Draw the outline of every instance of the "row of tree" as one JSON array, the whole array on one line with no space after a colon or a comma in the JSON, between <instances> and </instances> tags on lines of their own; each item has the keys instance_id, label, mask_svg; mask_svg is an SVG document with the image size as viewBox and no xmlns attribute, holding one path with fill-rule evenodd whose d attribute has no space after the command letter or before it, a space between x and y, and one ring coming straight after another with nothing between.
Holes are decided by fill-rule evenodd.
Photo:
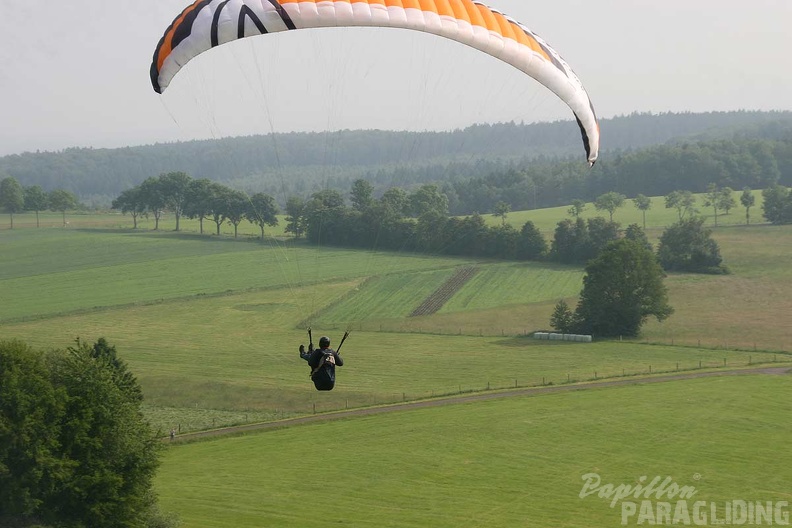
<instances>
[{"instance_id":1,"label":"row of tree","mask_svg":"<svg viewBox=\"0 0 792 528\"><path fill-rule=\"evenodd\" d=\"M163 213L169 210L175 217L176 225L175 230L180 231L180 221L182 216L199 220L200 232L203 233L203 223L206 218L216 223L216 232L219 236L222 223L227 222L234 227L234 236L237 237L238 227L242 221L246 220L260 227L262 240L264 236L264 227L278 225L278 209L273 197L263 193L257 193L249 196L245 193L206 179L194 179L183 172L172 172L148 178L143 183L122 192L112 203L112 207L132 216L135 229L139 217L151 215L155 218L155 230L159 229L159 222Z\"/></svg>"},{"instance_id":2,"label":"row of tree","mask_svg":"<svg viewBox=\"0 0 792 528\"><path fill-rule=\"evenodd\" d=\"M596 206L611 212L611 220L600 217L583 220L579 215L580 207L575 208L575 219L564 219L557 225L550 245L530 220L519 230L505 223L507 208L498 211L504 220L499 226L487 226L482 216L475 214L461 219L448 216L446 197L433 185L425 185L410 194L399 188L391 188L379 200L373 197L371 184L361 179L352 184L352 207L347 207L341 194L331 189L316 193L307 202L293 197L287 206L287 231L299 236L305 235L314 244L416 251L440 254L515 260L537 260L546 259L569 264L583 264L596 257L607 244L622 237L635 241L652 250L644 231L636 224L629 226L623 234L619 224L612 221L613 210L623 201L623 197L613 192L603 196ZM704 218L692 215L683 219L680 213L680 221L664 231L658 247L658 258L666 270L712 273L725 273L718 245L711 237L711 230L704 228Z\"/></svg>"},{"instance_id":3,"label":"row of tree","mask_svg":"<svg viewBox=\"0 0 792 528\"><path fill-rule=\"evenodd\" d=\"M13 215L33 210L36 214L37 227L39 227L39 213L48 210L62 213L64 226L66 223L66 211L76 209L79 203L75 195L68 191L61 189L56 189L46 193L39 185L24 187L13 177L6 177L0 181L0 208L10 215L10 223L13 230Z\"/></svg>"},{"instance_id":4,"label":"row of tree","mask_svg":"<svg viewBox=\"0 0 792 528\"><path fill-rule=\"evenodd\" d=\"M411 193L393 186L379 198L374 198L372 185L363 179L353 182L350 194L352 204L348 207L342 194L334 190L317 191L308 201L292 196L286 203L286 231L298 237L306 236L313 244L406 251L512 260L537 260L546 259L569 264L583 264L595 257L610 242L622 236L620 225L612 221L614 211L624 203L625 196L612 192L602 195L595 202L595 208L610 213L610 220L600 217L583 220L580 215L586 205L579 201L574 202L568 212L575 218L559 221L550 245L533 223L528 221L518 230L505 222L509 207L500 208L496 213L505 220L499 226L488 226L481 215L476 214L461 219L448 216L448 198L435 185L424 185ZM202 233L204 217L216 223L218 235L225 220L234 226L236 235L238 224L245 219L260 226L262 239L265 225L277 225L277 209L271 196L260 194L251 197L207 180L195 180L180 171L150 178L139 186L123 192L114 202L114 207L132 215L137 227L137 217L142 214L153 214L157 230L162 212L167 209L175 215L177 232L181 216L200 219ZM666 270L701 272L724 272L719 248L703 225L704 220L691 212L695 199L691 193L679 191L666 197L666 207L678 207L680 222L664 231L658 250L660 260ZM733 207L732 191L712 188L707 200L720 200L722 207ZM642 229L634 224L626 229L624 236L650 246ZM645 213L651 203L648 198L640 196L633 201ZM744 196L753 197L747 190Z\"/></svg>"},{"instance_id":5,"label":"row of tree","mask_svg":"<svg viewBox=\"0 0 792 528\"><path fill-rule=\"evenodd\" d=\"M719 211L723 211L726 215L737 205L734 196L734 190L729 187L720 188L716 183L710 183L704 196L704 206L713 208L715 225L717 226ZM676 209L680 221L687 216L692 216L698 212L695 207L697 199L691 191L683 190L675 190L664 197L665 208ZM611 191L597 197L593 202L596 210L609 212L611 222L614 213L626 203L627 197L620 193ZM646 228L646 213L652 206L651 198L639 193L632 201L637 209L643 213L643 227ZM750 224L750 209L755 203L755 198L750 188L744 188L739 200L746 210L746 222ZM579 217L586 207L586 201L575 199L568 211L571 216Z\"/></svg>"},{"instance_id":6,"label":"row of tree","mask_svg":"<svg viewBox=\"0 0 792 528\"><path fill-rule=\"evenodd\" d=\"M152 486L162 444L141 413L142 393L137 381L113 347L102 338L92 345L79 341L68 349L45 352L36 350L21 341L0 341L0 526L115 527L163 528L176 525L175 520L160 513Z\"/></svg>"}]
</instances>

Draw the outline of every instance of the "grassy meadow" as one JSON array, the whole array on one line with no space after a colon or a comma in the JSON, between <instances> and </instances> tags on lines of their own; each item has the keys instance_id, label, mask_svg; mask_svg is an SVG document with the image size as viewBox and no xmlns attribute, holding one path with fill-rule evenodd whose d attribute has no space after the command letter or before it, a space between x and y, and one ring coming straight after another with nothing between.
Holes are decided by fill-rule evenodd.
<instances>
[{"instance_id":1,"label":"grassy meadow","mask_svg":"<svg viewBox=\"0 0 792 528\"><path fill-rule=\"evenodd\" d=\"M694 486L697 495L687 503L692 513L694 500L717 504L722 519L725 500L789 501L789 483L792 478L792 456L784 446L789 434L792 399L778 396L792 393L792 376L756 375L703 379L486 401L349 419L182 445L168 450L156 483L164 510L179 512L185 528L314 527L337 525L361 527L447 527L470 526L604 527L621 525L621 505L611 508L609 500L593 495L580 498L585 474L596 473L603 483L634 485L642 478L669 477L679 486ZM635 515L628 524L639 524Z\"/></svg>"},{"instance_id":2,"label":"grassy meadow","mask_svg":"<svg viewBox=\"0 0 792 528\"><path fill-rule=\"evenodd\" d=\"M524 211L515 211L507 214L505 221L518 229L528 220L532 221L539 230L551 235L560 219L571 218L569 213L570 205L564 206ZM651 205L646 214L646 229L650 232L657 230L658 236L661 230L679 221L677 209L665 207L665 198L662 196L650 197ZM623 228L631 224L644 225L643 212L637 209L632 199L627 199L622 207L614 212L613 221L620 223ZM719 210L717 221L718 226L742 225L746 223L745 209L740 203L741 191L734 191L733 196L737 205L727 214ZM714 211L705 205L705 194L696 193L694 208L705 220L705 225L714 227L715 223ZM763 196L760 190L752 191L756 204L750 209L751 223L755 224L764 222L762 215ZM609 219L608 211L598 211L592 202L588 202L580 216L583 220L600 216ZM497 225L505 220L490 214L482 215L488 225Z\"/></svg>"},{"instance_id":3,"label":"grassy meadow","mask_svg":"<svg viewBox=\"0 0 792 528\"><path fill-rule=\"evenodd\" d=\"M525 335L548 327L553 305L562 297L574 303L584 277L581 268L535 263L474 262L468 259L342 250L276 240L257 241L163 231L87 228L24 228L0 231L0 285L0 332L3 338L19 338L41 347L67 347L78 336L89 341L103 336L116 345L144 386L149 414L159 427L191 430L303 413L392 402L490 388L564 382L599 377L715 366L736 366L776 360L791 347L783 313L790 313L792 274L785 260L792 232L788 227L762 226L718 228L716 234L734 274L719 277L672 274L667 281L677 313L664 323L649 323L640 341L581 344L537 342ZM346 328L354 331L344 350L350 367L342 369L340 386L330 394L316 394L307 378L307 369L295 352L309 325L337 340ZM476 266L479 271L438 313L428 316L407 316L460 266ZM394 353L400 358L397 372L382 367Z\"/></svg>"},{"instance_id":4,"label":"grassy meadow","mask_svg":"<svg viewBox=\"0 0 792 528\"><path fill-rule=\"evenodd\" d=\"M542 263L512 263L314 247L280 237L255 240L256 229L234 241L225 227L223 236L199 235L196 223L175 234L164 220L156 233L149 224L132 231L129 217L99 215L41 228L15 221L15 230L0 228L0 339L20 339L40 348L68 347L76 337L91 341L103 336L115 345L143 386L147 418L160 430L192 431L292 416L484 390L690 369L791 363L792 339L787 320L792 310L792 226L722 225L713 231L732 274L720 276L670 274L666 281L675 314L664 323L648 322L640 339L589 343L540 342L526 335L547 328L554 304L563 297L573 304L582 285L583 269ZM605 482L632 484L642 475L671 477L681 485L695 485L703 500L789 500L790 456L781 448L789 434L791 376L750 375L703 379L495 400L344 420L175 446L167 450L157 483L164 510L179 513L186 527L349 526L612 526L620 523L620 511L597 497L578 498L585 473L597 472ZM337 342L345 328L354 330L342 352L348 364L339 369L337 389L329 393L315 392L297 352L308 325ZM462 266L479 270L436 315L409 317L410 312ZM553 227L566 211L509 213L508 221L532 215ZM656 241L663 225L652 208L647 216L649 235ZM331 486L329 494L307 494L318 480Z\"/></svg>"}]
</instances>

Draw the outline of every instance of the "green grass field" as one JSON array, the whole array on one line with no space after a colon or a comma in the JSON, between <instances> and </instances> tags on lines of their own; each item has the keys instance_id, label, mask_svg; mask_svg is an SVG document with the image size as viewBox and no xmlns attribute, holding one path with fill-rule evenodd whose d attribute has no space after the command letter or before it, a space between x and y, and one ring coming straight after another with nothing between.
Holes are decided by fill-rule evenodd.
<instances>
[{"instance_id":1,"label":"green grass field","mask_svg":"<svg viewBox=\"0 0 792 528\"><path fill-rule=\"evenodd\" d=\"M525 334L547 328L554 304L562 297L574 304L582 283L583 269L534 263L523 264L332 249L270 239L198 235L196 226L184 225L185 232L131 230L128 216L77 217L66 227L0 229L0 339L18 338L40 348L67 347L77 336L90 341L103 336L116 346L144 388L146 416L163 432L176 427L182 432L474 391L667 371L789 363L792 341L786 320L792 311L792 226L721 226L713 233L733 274L724 276L670 275L667 280L675 315L663 323L649 322L640 340L584 344L535 341ZM354 526L618 526L619 512L597 497L579 498L583 473L598 472L607 483L632 483L642 475L667 475L688 486L694 473L705 500L776 500L788 497L789 457L780 447L789 434L790 376L743 376L608 389L477 403L334 422L176 447L168 451L157 483L165 509L179 513L188 527L349 525ZM348 364L339 370L339 384L331 393L316 393L296 352L307 324L337 340L346 327L354 331L343 352ZM410 318L408 314L462 265L480 269L438 314ZM306 499L306 488L327 481L338 494ZM550 230L566 212L530 211L525 215L547 215ZM662 229L656 224L649 233L656 239Z\"/></svg>"},{"instance_id":2,"label":"green grass field","mask_svg":"<svg viewBox=\"0 0 792 528\"><path fill-rule=\"evenodd\" d=\"M392 273L457 266L467 262L461 259L444 259L403 253L398 255L311 247L274 241L236 241L228 239L143 231L117 232L106 230L20 230L0 231L4 246L9 248L0 258L0 278L4 297L15 302L0 304L0 320L66 313L83 310L201 295L277 287L295 288L306 284L363 277L375 273Z\"/></svg>"},{"instance_id":3,"label":"green grass field","mask_svg":"<svg viewBox=\"0 0 792 528\"><path fill-rule=\"evenodd\" d=\"M469 526L603 527L621 525L621 507L595 495L579 498L586 474L597 473L604 483L635 485L642 476L670 478L680 486L693 486L697 492L693 500L722 503L729 500L762 501L789 501L789 483L792 478L792 456L784 446L790 432L791 399L778 396L792 393L792 375L705 379L479 402L323 423L178 446L168 450L156 483L165 509L180 514L185 528L314 527L337 525L361 527L446 527Z\"/></svg>"},{"instance_id":4,"label":"green grass field","mask_svg":"<svg viewBox=\"0 0 792 528\"><path fill-rule=\"evenodd\" d=\"M523 336L548 327L553 304L562 297L573 303L582 283L581 269L543 264L491 263L416 255L361 252L164 232L94 229L20 229L0 231L0 292L5 302L0 305L0 331L3 337L19 338L41 347L66 347L78 336L89 340L104 336L116 345L144 384L151 418L164 429L177 424L188 430L299 413L360 406L487 388L553 382L662 370L689 369L702 365L743 365L776 359L777 352L791 349L785 317L792 307L792 271L786 262L792 232L788 227L764 226L720 228L715 232L733 274L721 277L673 275L667 280L677 313L663 324L649 322L640 341L583 345L539 343ZM295 355L307 324L336 338L348 327L355 331L346 348L351 368L342 370L342 384L330 395L316 395L306 377L306 367ZM459 266L472 264L480 270L437 315L406 317ZM381 365L395 352L402 363L397 373L383 372Z\"/></svg>"},{"instance_id":5,"label":"green grass field","mask_svg":"<svg viewBox=\"0 0 792 528\"><path fill-rule=\"evenodd\" d=\"M528 220L532 221L539 230L547 234L552 234L558 222L566 218L572 218L568 212L570 205L526 211L516 211L507 214L506 222L519 229ZM677 210L665 207L665 197L651 197L651 207L646 213L646 225L647 231L661 230L677 222L679 218ZM632 223L644 227L643 213L636 208L632 199L627 199L622 206L614 212L613 220L625 228ZM744 225L746 221L744 208L739 201L742 191L735 191L734 196L737 206L726 215L722 210L718 215L718 226ZM694 208L700 215L705 217L705 225L713 227L715 223L714 211L710 207L706 207L704 194L694 194L696 201ZM765 221L762 215L762 207L763 199L761 191L757 190L752 192L755 198L755 204L750 210L752 224L758 224ZM597 217L609 218L608 211L598 211L592 202L588 202L580 218L587 219ZM483 216L488 225L500 225L502 218L489 214Z\"/></svg>"}]
</instances>

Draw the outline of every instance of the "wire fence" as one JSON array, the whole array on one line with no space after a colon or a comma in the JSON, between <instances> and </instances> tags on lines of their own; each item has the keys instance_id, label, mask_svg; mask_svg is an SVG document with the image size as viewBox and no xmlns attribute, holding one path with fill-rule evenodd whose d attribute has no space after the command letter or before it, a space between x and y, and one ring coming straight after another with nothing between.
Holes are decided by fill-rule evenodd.
<instances>
[{"instance_id":1,"label":"wire fence","mask_svg":"<svg viewBox=\"0 0 792 528\"><path fill-rule=\"evenodd\" d=\"M202 411L198 416L190 409L181 417L171 415L165 428L161 419L152 416L154 422L160 423L159 431L169 431L174 435L223 428L278 421L310 415L376 407L500 391L570 385L600 381L607 382L626 378L735 369L749 367L768 367L792 364L792 353L776 353L744 358L724 357L717 360L685 362L668 362L615 369L611 367L600 370L571 369L566 373L520 379L489 381L485 384L467 385L460 383L455 386L429 390L394 393L372 393L331 400L317 399L306 402L296 402L285 408L263 411L216 412Z\"/></svg>"}]
</instances>

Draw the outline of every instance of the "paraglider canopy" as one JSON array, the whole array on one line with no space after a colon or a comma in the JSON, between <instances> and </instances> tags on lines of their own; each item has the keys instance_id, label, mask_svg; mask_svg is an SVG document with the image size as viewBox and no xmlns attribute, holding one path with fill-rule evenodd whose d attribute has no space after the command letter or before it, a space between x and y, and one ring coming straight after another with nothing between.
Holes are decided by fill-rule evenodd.
<instances>
[{"instance_id":1,"label":"paraglider canopy","mask_svg":"<svg viewBox=\"0 0 792 528\"><path fill-rule=\"evenodd\" d=\"M581 130L587 160L592 166L598 157L599 143L599 127L593 106L580 80L556 51L523 24L478 1L468 0L197 0L176 17L161 39L154 54L150 74L153 88L158 93L163 93L173 78L186 63L208 49L245 37L298 29L360 26L402 28L430 33L463 43L506 62L535 79L552 91L571 108Z\"/></svg>"}]
</instances>

